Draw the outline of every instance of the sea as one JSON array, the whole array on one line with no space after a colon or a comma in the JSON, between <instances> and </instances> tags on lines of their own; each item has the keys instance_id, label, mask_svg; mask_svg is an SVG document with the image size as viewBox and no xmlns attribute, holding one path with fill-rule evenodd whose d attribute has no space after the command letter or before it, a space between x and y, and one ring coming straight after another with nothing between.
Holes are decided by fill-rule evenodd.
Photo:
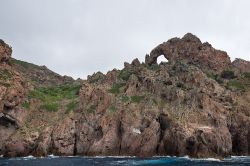
<instances>
[{"instance_id":1,"label":"sea","mask_svg":"<svg viewBox=\"0 0 250 166\"><path fill-rule=\"evenodd\" d=\"M142 158L134 157L120 157L122 156L117 157L111 156L113 157L102 157L98 156L94 157L82 157L78 156L66 157L62 157L51 155L42 158L38 158L31 156L26 157L10 158L6 158L0 157L0 166L134 166L132 165L139 166L250 166L250 157L244 156L233 156L222 160L211 158L198 159L194 159L187 157L167 157L169 156L161 157Z\"/></svg>"}]
</instances>

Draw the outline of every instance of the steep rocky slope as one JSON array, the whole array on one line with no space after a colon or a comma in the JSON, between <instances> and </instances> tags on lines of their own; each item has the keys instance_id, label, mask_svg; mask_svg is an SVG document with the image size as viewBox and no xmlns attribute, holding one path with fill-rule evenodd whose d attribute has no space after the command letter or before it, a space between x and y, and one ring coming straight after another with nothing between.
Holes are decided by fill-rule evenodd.
<instances>
[{"instance_id":1,"label":"steep rocky slope","mask_svg":"<svg viewBox=\"0 0 250 166\"><path fill-rule=\"evenodd\" d=\"M26 81L30 83L30 85L34 85L36 87L46 87L59 85L66 84L70 84L74 82L74 80L72 77L66 76L62 76L50 70L45 66L38 66L31 63L26 62L12 58L10 60L10 64L14 69L14 70L19 72L23 77Z\"/></svg>"},{"instance_id":2,"label":"steep rocky slope","mask_svg":"<svg viewBox=\"0 0 250 166\"><path fill-rule=\"evenodd\" d=\"M174 38L155 47L150 54L145 56L145 64L136 59L130 64L125 61L123 70L113 70L104 75L99 71L80 83L75 81L63 82L55 86L53 82L47 83L49 79L45 79L43 88L36 85L32 80L34 74L30 74L29 79L22 77L35 87L21 93L24 99L18 102L16 112L23 109L25 113L22 120L18 121L18 125L8 125L6 118L2 116L0 134L5 136L0 143L2 147L0 153L6 156L21 156L30 154L40 156L51 154L66 155L136 155L141 156L164 155L174 155L179 156L188 155L194 157L223 157L231 155L249 155L250 147L250 62L238 59L232 62L226 52L214 49L209 43L203 43L195 36L189 33L182 38ZM22 70L18 67L12 67L6 63L6 58L12 53L2 46L1 55L1 66L13 70ZM169 62L157 64L157 59L160 55L164 55ZM0 103L4 105L6 94L3 93ZM2 112L6 111L7 106L2 106ZM7 130L11 130L11 134L5 135ZM12 81L10 85L16 85ZM19 103L23 103L21 108Z\"/></svg>"},{"instance_id":3,"label":"steep rocky slope","mask_svg":"<svg viewBox=\"0 0 250 166\"><path fill-rule=\"evenodd\" d=\"M12 51L11 47L6 44L1 40L0 41L0 139L0 153L2 150L2 146L4 143L6 139L8 139L15 130L20 127L23 121L25 113L23 109L19 107L21 106L20 105L23 101L23 100L25 93L24 85L24 81L18 72L17 72L8 64Z\"/></svg>"}]
</instances>

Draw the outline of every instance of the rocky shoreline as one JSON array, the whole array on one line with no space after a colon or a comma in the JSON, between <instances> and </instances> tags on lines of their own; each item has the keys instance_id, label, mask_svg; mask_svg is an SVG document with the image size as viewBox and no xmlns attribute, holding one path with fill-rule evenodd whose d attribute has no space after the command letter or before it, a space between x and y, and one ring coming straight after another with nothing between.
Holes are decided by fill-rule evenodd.
<instances>
[{"instance_id":1,"label":"rocky shoreline","mask_svg":"<svg viewBox=\"0 0 250 166\"><path fill-rule=\"evenodd\" d=\"M106 74L99 72L93 74L86 80L75 80L66 76L61 76L43 67L11 59L12 48L1 40L0 45L0 154L7 157L26 156L30 155L37 156L46 156L50 154L69 156L79 155L88 156L154 156L158 155L167 156L187 156L201 158L211 157L221 158L233 155L249 155L250 151L250 62L238 58L232 62L226 52L215 49L207 42L203 43L194 35L189 33L181 38L174 38L157 46L145 58L145 64L136 59L129 63L125 62L122 70L113 69ZM157 64L157 58L162 55L166 58L168 62Z\"/></svg>"}]
</instances>

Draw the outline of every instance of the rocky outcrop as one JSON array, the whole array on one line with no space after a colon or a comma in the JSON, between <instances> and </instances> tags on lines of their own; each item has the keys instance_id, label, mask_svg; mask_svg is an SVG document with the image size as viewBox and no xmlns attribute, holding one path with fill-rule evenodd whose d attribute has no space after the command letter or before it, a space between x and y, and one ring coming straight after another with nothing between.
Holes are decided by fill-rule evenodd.
<instances>
[{"instance_id":1,"label":"rocky outcrop","mask_svg":"<svg viewBox=\"0 0 250 166\"><path fill-rule=\"evenodd\" d=\"M232 63L232 65L242 73L246 72L250 72L250 62L242 59L236 58Z\"/></svg>"},{"instance_id":2,"label":"rocky outcrop","mask_svg":"<svg viewBox=\"0 0 250 166\"><path fill-rule=\"evenodd\" d=\"M11 153L11 156L15 156L19 155L23 148L20 143L11 143L3 147L5 142L17 129L21 127L22 124L25 117L25 112L20 106L24 99L25 93L24 86L24 82L20 74L14 70L9 64L10 59L12 51L11 47L9 46L0 39L0 135L1 139L0 140L0 152L5 149L8 151L8 149L15 149L16 153Z\"/></svg>"},{"instance_id":3,"label":"rocky outcrop","mask_svg":"<svg viewBox=\"0 0 250 166\"><path fill-rule=\"evenodd\" d=\"M27 83L29 83L28 88L31 89L35 87L41 87L58 86L66 84L72 84L76 81L71 77L67 76L62 76L52 71L45 66L40 66L12 58L10 59L10 63L13 69L21 74L23 79L26 80ZM80 83L83 80L79 80Z\"/></svg>"},{"instance_id":4,"label":"rocky outcrop","mask_svg":"<svg viewBox=\"0 0 250 166\"><path fill-rule=\"evenodd\" d=\"M159 45L151 51L150 55L147 55L145 60L146 64L152 65L157 63L157 58L163 54L168 61L173 62L184 60L191 64L195 65L202 69L203 70L222 71L229 67L231 63L230 59L226 52L214 49L209 43L202 43L199 38L198 38L194 35L190 33L188 33L180 39L181 38L174 38L167 41Z\"/></svg>"},{"instance_id":5,"label":"rocky outcrop","mask_svg":"<svg viewBox=\"0 0 250 166\"><path fill-rule=\"evenodd\" d=\"M226 52L214 49L210 44L201 42L197 37L189 33L182 38L174 38L161 44L151 51L150 55L146 55L146 63L141 62L136 58L130 63L124 63L124 69L120 70L115 69L105 74L99 72L95 73L82 82L80 90L76 94L75 87L64 87L58 90L58 85L55 89L65 95L63 90L72 89L69 95L65 96L65 100L60 101L58 112L44 112L43 107L56 107L55 103L43 103L47 96L33 99L29 96L30 108L25 110L29 114L26 118L19 107L25 93L18 88L0 87L0 98L3 110L0 115L0 132L1 140L0 153L6 156L21 156L31 154L38 156L42 156L50 154L65 155L120 155L143 156L164 155L202 157L225 157L231 155L250 155L250 133L249 128L250 104L250 92L249 75L247 75L249 62L241 60L237 60L231 63L230 59ZM157 64L157 57L163 54L169 62ZM42 89L37 92L45 95L54 89ZM55 100L61 94L52 94L49 99ZM21 126L24 120L28 124L34 126ZM54 76L47 79L52 84ZM32 86L37 87L34 82ZM64 83L59 81L60 85ZM11 82L13 85L18 84Z\"/></svg>"},{"instance_id":6,"label":"rocky outcrop","mask_svg":"<svg viewBox=\"0 0 250 166\"><path fill-rule=\"evenodd\" d=\"M9 60L11 56L12 52L12 50L10 46L6 44L3 40L0 39L0 63L7 63Z\"/></svg>"}]
</instances>

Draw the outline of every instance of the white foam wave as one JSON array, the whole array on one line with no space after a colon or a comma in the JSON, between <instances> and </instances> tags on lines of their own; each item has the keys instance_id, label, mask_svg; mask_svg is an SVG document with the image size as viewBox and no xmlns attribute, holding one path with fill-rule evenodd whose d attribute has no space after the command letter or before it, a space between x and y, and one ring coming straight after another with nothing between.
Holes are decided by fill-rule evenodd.
<instances>
[{"instance_id":1,"label":"white foam wave","mask_svg":"<svg viewBox=\"0 0 250 166\"><path fill-rule=\"evenodd\" d=\"M94 156L94 158L136 158L136 156ZM87 155L86 157L88 157ZM90 156L90 158L91 158L91 157Z\"/></svg>"},{"instance_id":2,"label":"white foam wave","mask_svg":"<svg viewBox=\"0 0 250 166\"><path fill-rule=\"evenodd\" d=\"M249 156L231 156L231 158L236 158L234 159L243 158L249 158Z\"/></svg>"},{"instance_id":3,"label":"white foam wave","mask_svg":"<svg viewBox=\"0 0 250 166\"><path fill-rule=\"evenodd\" d=\"M62 156L56 156L52 154L51 154L46 157L51 158L55 158L64 157Z\"/></svg>"}]
</instances>

